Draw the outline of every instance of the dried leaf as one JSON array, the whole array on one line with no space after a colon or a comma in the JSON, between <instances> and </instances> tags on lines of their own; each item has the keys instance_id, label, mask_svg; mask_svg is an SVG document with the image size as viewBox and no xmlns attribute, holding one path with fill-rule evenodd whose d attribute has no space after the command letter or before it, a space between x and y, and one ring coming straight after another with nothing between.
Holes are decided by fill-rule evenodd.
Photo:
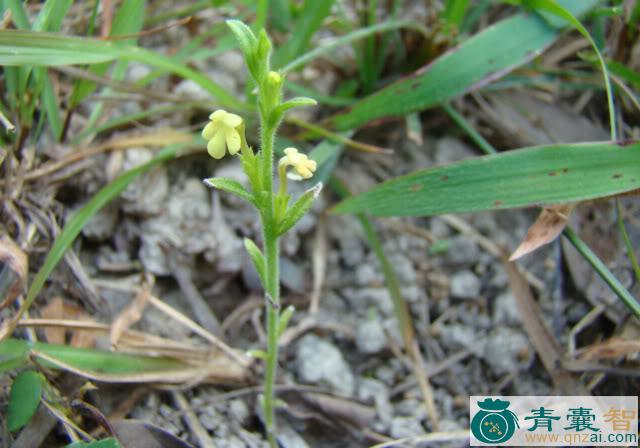
<instances>
[{"instance_id":1,"label":"dried leaf","mask_svg":"<svg viewBox=\"0 0 640 448\"><path fill-rule=\"evenodd\" d=\"M95 346L96 334L91 331L85 331L63 326L53 327L46 327L44 331L47 341L53 344L66 344L66 336L69 331L71 334L71 339L69 345L76 347L90 348ZM83 309L66 302L60 297L56 297L41 309L41 314L44 319L59 320L73 320L83 322L95 322Z\"/></svg>"},{"instance_id":2,"label":"dried leaf","mask_svg":"<svg viewBox=\"0 0 640 448\"><path fill-rule=\"evenodd\" d=\"M508 260L513 261L527 254L532 252L540 247L553 241L557 238L567 225L569 217L576 204L561 204L544 208L534 223L529 229L525 237L516 250Z\"/></svg>"},{"instance_id":3,"label":"dried leaf","mask_svg":"<svg viewBox=\"0 0 640 448\"><path fill-rule=\"evenodd\" d=\"M23 291L28 270L28 262L25 253L7 236L3 236L0 240L0 309L4 308L14 301Z\"/></svg>"}]
</instances>

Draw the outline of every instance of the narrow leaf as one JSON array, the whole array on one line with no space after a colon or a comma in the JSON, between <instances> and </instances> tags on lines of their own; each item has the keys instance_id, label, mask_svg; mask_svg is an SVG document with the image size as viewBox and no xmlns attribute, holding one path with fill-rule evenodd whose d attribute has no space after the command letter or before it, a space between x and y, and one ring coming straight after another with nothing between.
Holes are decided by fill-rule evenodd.
<instances>
[{"instance_id":1,"label":"narrow leaf","mask_svg":"<svg viewBox=\"0 0 640 448\"><path fill-rule=\"evenodd\" d=\"M39 374L32 370L25 370L18 374L12 384L11 389L7 415L7 424L9 431L15 431L25 426L30 420L37 409L41 398L42 390L42 378Z\"/></svg>"},{"instance_id":2,"label":"narrow leaf","mask_svg":"<svg viewBox=\"0 0 640 448\"><path fill-rule=\"evenodd\" d=\"M284 216L278 225L278 235L281 236L294 226L308 211L311 207L314 201L321 192L323 184L318 182L315 186L305 192L286 212Z\"/></svg>"},{"instance_id":3,"label":"narrow leaf","mask_svg":"<svg viewBox=\"0 0 640 448\"><path fill-rule=\"evenodd\" d=\"M628 144L603 143L567 144L533 147L467 160L446 166L415 172L383 183L369 191L339 203L333 211L339 213L351 213L366 212L378 216L426 216L449 213L461 213L517 207L547 205L574 202L616 194L640 188L640 142Z\"/></svg>"},{"instance_id":4,"label":"narrow leaf","mask_svg":"<svg viewBox=\"0 0 640 448\"><path fill-rule=\"evenodd\" d=\"M252 260L261 280L263 287L266 285L266 261L264 256L260 249L256 245L252 240L248 238L244 238L244 245Z\"/></svg>"},{"instance_id":5,"label":"narrow leaf","mask_svg":"<svg viewBox=\"0 0 640 448\"><path fill-rule=\"evenodd\" d=\"M310 106L316 105L318 103L314 99L305 97L296 97L285 102L276 107L273 113L281 115L290 109L297 107Z\"/></svg>"},{"instance_id":6,"label":"narrow leaf","mask_svg":"<svg viewBox=\"0 0 640 448\"><path fill-rule=\"evenodd\" d=\"M226 23L233 33L237 40L241 50L245 55L246 58L253 53L257 45L257 39L252 30L245 24L239 20L227 20Z\"/></svg>"},{"instance_id":7,"label":"narrow leaf","mask_svg":"<svg viewBox=\"0 0 640 448\"><path fill-rule=\"evenodd\" d=\"M277 333L279 339L287 328L289 322L292 317L295 310L294 306L290 305L281 313L278 322L278 326Z\"/></svg>"},{"instance_id":8,"label":"narrow leaf","mask_svg":"<svg viewBox=\"0 0 640 448\"><path fill-rule=\"evenodd\" d=\"M232 179L216 177L217 178L213 178L205 179L204 183L209 186L221 190L234 194L240 197L253 204L255 201L254 195L247 191L243 185L239 182Z\"/></svg>"},{"instance_id":9,"label":"narrow leaf","mask_svg":"<svg viewBox=\"0 0 640 448\"><path fill-rule=\"evenodd\" d=\"M121 446L115 438L110 437L110 438L103 439L98 441L86 442L77 442L69 445L65 448L120 448Z\"/></svg>"}]
</instances>

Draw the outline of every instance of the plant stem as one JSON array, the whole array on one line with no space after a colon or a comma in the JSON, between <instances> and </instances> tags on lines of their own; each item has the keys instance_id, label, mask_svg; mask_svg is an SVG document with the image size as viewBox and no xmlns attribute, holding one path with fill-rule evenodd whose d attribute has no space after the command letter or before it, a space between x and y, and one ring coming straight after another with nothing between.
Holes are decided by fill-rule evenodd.
<instances>
[{"instance_id":1,"label":"plant stem","mask_svg":"<svg viewBox=\"0 0 640 448\"><path fill-rule=\"evenodd\" d=\"M274 212L273 177L273 149L274 137L276 129L268 127L266 123L266 117L261 113L262 134L261 132L263 186L267 199L263 207L261 215L263 227L263 239L266 269L265 282L267 317L267 355L264 382L264 416L267 435L269 443L272 448L277 448L274 408L274 385L277 371L278 351L278 326L280 302L279 291L279 251Z\"/></svg>"}]
</instances>

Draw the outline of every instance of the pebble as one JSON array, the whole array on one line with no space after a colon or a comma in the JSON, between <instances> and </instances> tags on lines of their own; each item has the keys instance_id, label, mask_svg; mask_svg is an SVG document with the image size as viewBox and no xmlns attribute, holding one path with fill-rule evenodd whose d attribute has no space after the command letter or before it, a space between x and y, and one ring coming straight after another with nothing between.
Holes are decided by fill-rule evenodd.
<instances>
[{"instance_id":1,"label":"pebble","mask_svg":"<svg viewBox=\"0 0 640 448\"><path fill-rule=\"evenodd\" d=\"M533 351L527 338L524 334L519 331L506 327L498 327L491 332L484 347L483 356L486 361L491 367L496 374L501 375L516 371L521 371L529 367L533 360Z\"/></svg>"},{"instance_id":2,"label":"pebble","mask_svg":"<svg viewBox=\"0 0 640 448\"><path fill-rule=\"evenodd\" d=\"M465 299L476 299L480 295L481 283L477 276L468 270L464 270L455 274L451 281L451 295L458 298Z\"/></svg>"},{"instance_id":3,"label":"pebble","mask_svg":"<svg viewBox=\"0 0 640 448\"><path fill-rule=\"evenodd\" d=\"M376 379L368 378L361 378L358 382L357 398L365 402L372 402L375 404L378 420L386 426L388 426L393 416L393 408L390 401L389 393L389 389L383 382Z\"/></svg>"},{"instance_id":4,"label":"pebble","mask_svg":"<svg viewBox=\"0 0 640 448\"><path fill-rule=\"evenodd\" d=\"M495 297L494 302L493 316L492 317L494 325L504 325L517 326L522 324L519 310L516 303L516 299L510 291L507 291Z\"/></svg>"},{"instance_id":5,"label":"pebble","mask_svg":"<svg viewBox=\"0 0 640 448\"><path fill-rule=\"evenodd\" d=\"M359 288L361 289L347 288L344 289L345 295L349 300L352 306L363 314L365 314L372 305L384 316L389 316L393 314L393 303L391 297L387 288L382 287L380 288Z\"/></svg>"},{"instance_id":6,"label":"pebble","mask_svg":"<svg viewBox=\"0 0 640 448\"><path fill-rule=\"evenodd\" d=\"M477 355L481 355L484 351L485 340L483 338L479 338L476 330L470 326L452 323L441 327L440 332L440 337L443 344L452 350L456 350L462 347L471 351Z\"/></svg>"},{"instance_id":7,"label":"pebble","mask_svg":"<svg viewBox=\"0 0 640 448\"><path fill-rule=\"evenodd\" d=\"M425 430L419 421L412 417L396 417L392 420L390 432L390 436L395 439L399 439L403 438L416 436L424 434Z\"/></svg>"},{"instance_id":8,"label":"pebble","mask_svg":"<svg viewBox=\"0 0 640 448\"><path fill-rule=\"evenodd\" d=\"M476 243L463 235L459 235L449 239L449 245L445 257L445 264L457 267L467 267L471 266L477 262L480 252Z\"/></svg>"},{"instance_id":9,"label":"pebble","mask_svg":"<svg viewBox=\"0 0 640 448\"><path fill-rule=\"evenodd\" d=\"M354 390L354 378L349 366L344 359L340 350L330 343L312 334L303 337L297 344L296 359L297 374L302 382L309 383L324 383L341 393L348 395L352 394Z\"/></svg>"},{"instance_id":10,"label":"pebble","mask_svg":"<svg viewBox=\"0 0 640 448\"><path fill-rule=\"evenodd\" d=\"M356 345L360 353L367 354L372 354L381 351L386 347L387 343L385 332L382 323L377 319L372 319L359 323L356 333Z\"/></svg>"}]
</instances>

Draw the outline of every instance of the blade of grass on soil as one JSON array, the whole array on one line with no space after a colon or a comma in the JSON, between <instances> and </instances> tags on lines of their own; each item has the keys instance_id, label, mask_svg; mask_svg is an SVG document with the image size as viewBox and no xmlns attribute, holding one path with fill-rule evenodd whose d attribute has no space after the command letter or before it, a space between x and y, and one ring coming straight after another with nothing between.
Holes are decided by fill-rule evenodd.
<instances>
[{"instance_id":1,"label":"blade of grass on soil","mask_svg":"<svg viewBox=\"0 0 640 448\"><path fill-rule=\"evenodd\" d=\"M339 213L357 213L365 211L377 216L426 216L449 213L461 213L539 205L547 205L581 201L625 192L640 188L640 143L634 143L626 146L609 143L589 143L585 144L567 144L533 147L464 161L446 166L424 170L384 182L373 189L339 203L333 211Z\"/></svg>"},{"instance_id":2,"label":"blade of grass on soil","mask_svg":"<svg viewBox=\"0 0 640 448\"><path fill-rule=\"evenodd\" d=\"M223 106L238 110L254 110L239 100L205 75L167 57L139 47L129 46L119 46L112 42L108 42L96 39L63 36L58 34L10 30L0 30L0 65L17 66L27 64L40 66L75 65L92 64L111 61L119 58L131 61L135 61L167 70L195 82L210 93Z\"/></svg>"},{"instance_id":3,"label":"blade of grass on soil","mask_svg":"<svg viewBox=\"0 0 640 448\"><path fill-rule=\"evenodd\" d=\"M399 116L426 109L471 91L478 89L529 61L543 51L558 38L560 31L535 14L518 14L484 30L443 55L432 63L408 77L402 79L363 99L343 112L328 119L328 125L340 130L356 128L372 120L384 117ZM580 16L596 4L599 0L564 0L559 2L575 16Z\"/></svg>"}]
</instances>

